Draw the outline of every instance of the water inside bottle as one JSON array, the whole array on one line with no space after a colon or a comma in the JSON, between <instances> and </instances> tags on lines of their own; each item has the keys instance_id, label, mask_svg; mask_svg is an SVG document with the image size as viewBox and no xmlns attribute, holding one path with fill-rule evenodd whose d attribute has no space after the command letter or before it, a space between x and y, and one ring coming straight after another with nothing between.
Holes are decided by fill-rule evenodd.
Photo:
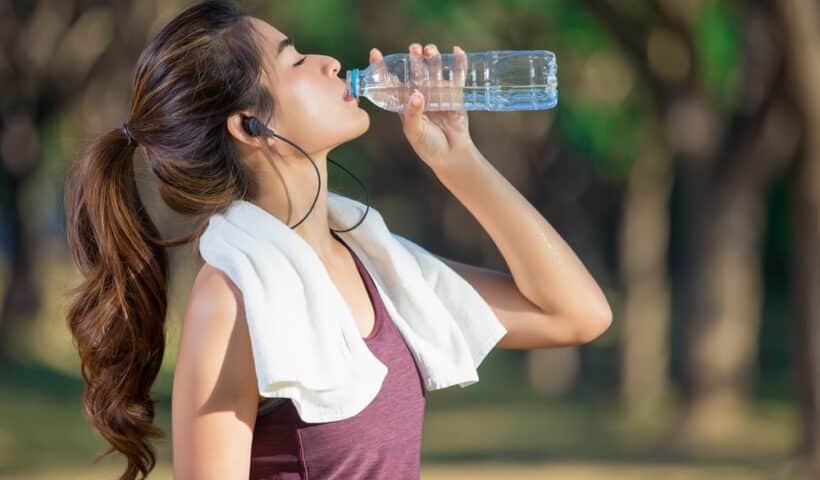
<instances>
[{"instance_id":1,"label":"water inside bottle","mask_svg":"<svg viewBox=\"0 0 820 480\"><path fill-rule=\"evenodd\" d=\"M415 87L425 96L425 111L460 110L538 110L552 108L557 104L557 96L553 87L546 85L511 86L467 86L463 87L422 85ZM382 109L398 112L403 111L413 90L403 85L395 86L374 86L368 89L367 98Z\"/></svg>"},{"instance_id":2,"label":"water inside bottle","mask_svg":"<svg viewBox=\"0 0 820 480\"><path fill-rule=\"evenodd\" d=\"M488 110L492 111L537 110L552 108L557 104L557 79L555 73L554 53L545 51L500 51L496 52L469 54L464 73L460 80L454 79L453 55L442 55L441 70L439 84L430 84L430 65L424 65L423 79L413 80L410 74L411 67L407 55L402 55L389 64L386 71L367 72L359 93L381 108L397 112L403 111L414 89L418 89L425 96L425 111L452 110ZM350 76L355 81L359 75ZM389 60L392 55L384 58Z\"/></svg>"}]
</instances>

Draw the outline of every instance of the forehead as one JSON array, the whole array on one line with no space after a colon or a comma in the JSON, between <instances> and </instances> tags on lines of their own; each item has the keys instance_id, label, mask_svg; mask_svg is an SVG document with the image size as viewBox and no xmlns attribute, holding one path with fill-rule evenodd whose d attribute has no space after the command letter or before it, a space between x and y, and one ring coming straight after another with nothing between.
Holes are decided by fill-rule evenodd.
<instances>
[{"instance_id":1,"label":"forehead","mask_svg":"<svg viewBox=\"0 0 820 480\"><path fill-rule=\"evenodd\" d=\"M255 18L251 18L251 21L256 31L260 37L266 50L268 51L273 58L277 57L280 45L282 41L288 38L286 35L265 21Z\"/></svg>"},{"instance_id":2,"label":"forehead","mask_svg":"<svg viewBox=\"0 0 820 480\"><path fill-rule=\"evenodd\" d=\"M250 19L253 29L258 37L261 48L264 52L264 72L262 82L272 88L280 79L280 75L279 48L280 44L283 40L288 39L286 35L268 23L260 19L251 16ZM288 53L289 46L281 51L282 56Z\"/></svg>"}]
</instances>

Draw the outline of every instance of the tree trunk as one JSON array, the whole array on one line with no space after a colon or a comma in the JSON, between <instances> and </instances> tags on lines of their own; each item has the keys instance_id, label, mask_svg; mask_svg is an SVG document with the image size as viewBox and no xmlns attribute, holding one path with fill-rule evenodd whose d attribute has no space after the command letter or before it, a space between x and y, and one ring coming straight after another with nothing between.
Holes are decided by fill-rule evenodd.
<instances>
[{"instance_id":1,"label":"tree trunk","mask_svg":"<svg viewBox=\"0 0 820 480\"><path fill-rule=\"evenodd\" d=\"M8 194L10 202L8 206L9 230L12 234L8 278L2 300L2 310L0 310L0 362L15 359L25 354L24 335L33 320L34 314L39 310L40 302L39 286L36 281L36 271L34 259L36 244L29 234L30 226L25 224L21 211L22 207L19 201L22 179L17 177L8 177L12 185Z\"/></svg>"},{"instance_id":2,"label":"tree trunk","mask_svg":"<svg viewBox=\"0 0 820 480\"><path fill-rule=\"evenodd\" d=\"M664 409L669 386L669 344L670 306L667 264L669 229L669 199L673 179L668 159L653 135L647 133L642 150L639 154L628 178L622 217L620 240L621 275L625 284L624 312L620 322L621 374L619 390L621 406L627 417L650 420Z\"/></svg>"},{"instance_id":3,"label":"tree trunk","mask_svg":"<svg viewBox=\"0 0 820 480\"><path fill-rule=\"evenodd\" d=\"M673 432L675 439L695 440L716 433L729 433L744 416L741 410L721 411L724 423L710 422L720 405L740 407L746 405L760 314L760 241L762 226L762 186L773 177L775 163L753 150L760 145L762 126L780 89L778 74L782 65L777 47L772 41L768 12L755 0L738 5L743 14L744 56L740 76L743 80L738 110L726 113L715 108L703 86L692 27L660 8L647 24L629 13L616 2L605 0L585 0L585 4L594 12L630 56L655 105L668 154L679 173L683 195L681 275L679 284L684 357L684 390L688 407L682 426ZM689 70L674 78L664 75L649 60L648 44L651 32L660 28L690 52ZM627 347L624 366L636 362ZM635 335L634 319L630 322L628 335ZM693 436L680 435L680 428Z\"/></svg>"},{"instance_id":4,"label":"tree trunk","mask_svg":"<svg viewBox=\"0 0 820 480\"><path fill-rule=\"evenodd\" d=\"M749 416L749 404L757 347L757 338L761 317L762 279L761 264L764 221L762 195L756 188L745 188L700 192L690 205L688 225L688 235L691 249L685 259L693 265L688 281L688 294L683 301L687 304L686 315L682 318L684 337L683 359L686 384L686 410L682 426L688 439L696 443L705 440L716 439L737 433Z\"/></svg>"},{"instance_id":5,"label":"tree trunk","mask_svg":"<svg viewBox=\"0 0 820 480\"><path fill-rule=\"evenodd\" d=\"M537 349L527 352L527 366L528 382L533 391L540 397L545 398L557 396L567 393L578 381L580 370L580 353L578 347L564 347L562 348L555 348Z\"/></svg>"},{"instance_id":6,"label":"tree trunk","mask_svg":"<svg viewBox=\"0 0 820 480\"><path fill-rule=\"evenodd\" d=\"M793 325L794 355L801 422L801 437L798 449L798 478L820 478L820 255L817 250L820 245L820 134L820 57L820 26L818 22L820 8L813 0L792 0L787 2L773 2L783 23L786 40L787 61L798 103L802 109L805 123L803 155L791 177L791 200L794 222L794 321Z\"/></svg>"}]
</instances>

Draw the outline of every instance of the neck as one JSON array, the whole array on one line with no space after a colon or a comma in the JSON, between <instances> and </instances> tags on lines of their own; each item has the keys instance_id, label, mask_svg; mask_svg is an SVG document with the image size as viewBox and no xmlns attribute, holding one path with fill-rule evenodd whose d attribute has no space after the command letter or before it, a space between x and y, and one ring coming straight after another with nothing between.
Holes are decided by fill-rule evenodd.
<instances>
[{"instance_id":1,"label":"neck","mask_svg":"<svg viewBox=\"0 0 820 480\"><path fill-rule=\"evenodd\" d=\"M321 189L316 199L316 192L319 187L316 171L308 158L300 154L301 159L290 157L275 157L274 163L266 161L260 162L254 172L259 189L256 197L252 201L290 227L301 221L293 231L302 237L317 253L322 258L332 258L341 252L342 245L334 238L329 225L327 202L328 198L327 181L327 150L310 155L316 163L321 181ZM317 203L310 209L315 197ZM311 213L302 221L306 214Z\"/></svg>"}]
</instances>

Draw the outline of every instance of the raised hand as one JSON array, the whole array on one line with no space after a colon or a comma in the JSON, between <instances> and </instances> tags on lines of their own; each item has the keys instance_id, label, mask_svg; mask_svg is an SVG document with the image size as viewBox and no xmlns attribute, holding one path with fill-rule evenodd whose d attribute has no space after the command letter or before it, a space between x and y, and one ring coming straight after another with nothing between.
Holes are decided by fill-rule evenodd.
<instances>
[{"instance_id":1,"label":"raised hand","mask_svg":"<svg viewBox=\"0 0 820 480\"><path fill-rule=\"evenodd\" d=\"M453 154L461 153L474 146L469 133L468 114L461 107L467 67L467 54L457 46L453 46L454 68L447 76L443 73L440 53L434 44L427 44L423 50L419 43L412 43L409 47L409 56L411 69L409 87L415 92L403 98L394 99L404 105L399 114L405 136L418 156L433 169L445 166ZM424 111L429 99L438 103L459 105L458 110ZM382 60L383 56L378 49L373 48L370 53L370 64ZM382 74L388 75L389 81L401 85L397 78L383 69ZM430 73L429 79L424 78L424 69L425 63ZM406 91L411 89L398 89L398 91Z\"/></svg>"}]
</instances>

